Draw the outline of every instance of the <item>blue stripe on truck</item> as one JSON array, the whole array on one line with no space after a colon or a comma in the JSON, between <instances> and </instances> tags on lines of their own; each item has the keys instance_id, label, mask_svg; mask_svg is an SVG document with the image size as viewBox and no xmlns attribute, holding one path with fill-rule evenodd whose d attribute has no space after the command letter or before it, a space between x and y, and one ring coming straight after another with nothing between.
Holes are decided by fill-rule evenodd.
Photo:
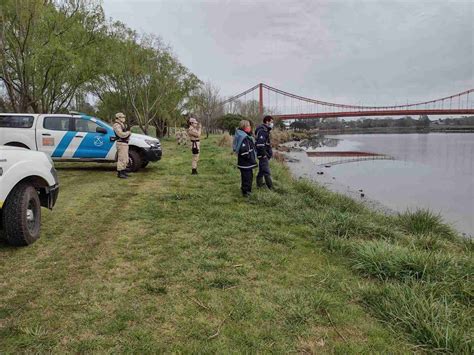
<instances>
[{"instance_id":1,"label":"blue stripe on truck","mask_svg":"<svg viewBox=\"0 0 474 355\"><path fill-rule=\"evenodd\" d=\"M112 147L114 143L110 141L110 136L96 133L87 133L74 154L72 158L106 158L107 155Z\"/></svg>"},{"instance_id":2,"label":"blue stripe on truck","mask_svg":"<svg viewBox=\"0 0 474 355\"><path fill-rule=\"evenodd\" d=\"M63 137L58 145L54 151L52 155L52 157L62 157L67 148L76 134L76 132L72 131L68 131Z\"/></svg>"}]
</instances>

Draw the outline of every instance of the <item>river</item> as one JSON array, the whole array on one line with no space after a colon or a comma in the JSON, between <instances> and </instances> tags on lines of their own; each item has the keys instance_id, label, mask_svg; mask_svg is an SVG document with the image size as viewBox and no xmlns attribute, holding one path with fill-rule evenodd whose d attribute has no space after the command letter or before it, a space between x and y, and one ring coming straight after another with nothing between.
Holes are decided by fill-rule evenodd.
<instances>
[{"instance_id":1,"label":"river","mask_svg":"<svg viewBox=\"0 0 474 355\"><path fill-rule=\"evenodd\" d=\"M300 170L300 174L320 182L334 190L344 192L341 186L353 194L357 192L361 197L377 201L392 210L401 212L408 209L427 208L443 217L445 221L465 235L474 236L474 133L429 133L427 134L366 134L327 136L322 145L315 147L308 146L306 150L305 165L310 164L312 169ZM361 152L366 156L360 156Z\"/></svg>"}]
</instances>

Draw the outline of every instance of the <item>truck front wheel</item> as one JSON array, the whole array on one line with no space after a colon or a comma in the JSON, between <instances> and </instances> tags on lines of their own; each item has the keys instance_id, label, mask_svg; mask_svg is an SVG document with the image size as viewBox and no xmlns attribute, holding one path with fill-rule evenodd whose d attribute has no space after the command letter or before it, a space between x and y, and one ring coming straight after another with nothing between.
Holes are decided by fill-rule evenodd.
<instances>
[{"instance_id":1,"label":"truck front wheel","mask_svg":"<svg viewBox=\"0 0 474 355\"><path fill-rule=\"evenodd\" d=\"M8 243L15 246L25 246L31 244L39 238L41 221L41 205L37 190L31 184L25 183L19 183L10 193L2 208L2 222L5 236Z\"/></svg>"},{"instance_id":2,"label":"truck front wheel","mask_svg":"<svg viewBox=\"0 0 474 355\"><path fill-rule=\"evenodd\" d=\"M131 172L135 172L139 170L142 167L143 159L140 153L137 151L133 149L130 149L129 152L129 161L128 168Z\"/></svg>"}]
</instances>

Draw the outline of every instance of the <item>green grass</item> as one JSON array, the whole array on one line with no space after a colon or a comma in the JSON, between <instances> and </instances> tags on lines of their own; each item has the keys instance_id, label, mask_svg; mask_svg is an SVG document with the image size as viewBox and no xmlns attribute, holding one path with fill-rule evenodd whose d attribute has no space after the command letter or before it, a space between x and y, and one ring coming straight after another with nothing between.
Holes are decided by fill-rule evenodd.
<instances>
[{"instance_id":1,"label":"green grass","mask_svg":"<svg viewBox=\"0 0 474 355\"><path fill-rule=\"evenodd\" d=\"M404 331L412 340L418 344L420 349L424 349L433 352L444 352L460 354L467 354L472 353L472 315L466 308L444 295L439 297L436 291L429 288L434 286L415 283L409 284L410 288L404 284L388 283L385 285L364 291L363 299L376 315L387 322L395 331ZM471 329L470 333L466 330Z\"/></svg>"},{"instance_id":2,"label":"green grass","mask_svg":"<svg viewBox=\"0 0 474 355\"><path fill-rule=\"evenodd\" d=\"M408 211L398 216L398 222L403 230L409 233L415 234L417 235L429 233L434 233L441 237L450 239L454 237L456 234L451 227L445 224L442 218L439 214L435 214L429 210L423 209L413 211Z\"/></svg>"},{"instance_id":3,"label":"green grass","mask_svg":"<svg viewBox=\"0 0 474 355\"><path fill-rule=\"evenodd\" d=\"M0 352L118 352L151 353L161 352L248 353L262 352L353 353L403 353L425 349L432 351L469 352L472 323L472 244L459 240L454 233L448 238L439 238L439 228L424 229L420 235L410 230L410 222L375 214L352 200L303 181L294 181L282 165L272 163L276 191L258 190L248 199L240 197L240 177L229 149L217 147L218 136L203 140L199 176L190 176L190 151L164 139L164 159L125 181L116 179L113 165L79 164L57 164L61 185L60 198L53 212L44 211L41 240L26 248L14 248L0 244Z\"/></svg>"}]
</instances>

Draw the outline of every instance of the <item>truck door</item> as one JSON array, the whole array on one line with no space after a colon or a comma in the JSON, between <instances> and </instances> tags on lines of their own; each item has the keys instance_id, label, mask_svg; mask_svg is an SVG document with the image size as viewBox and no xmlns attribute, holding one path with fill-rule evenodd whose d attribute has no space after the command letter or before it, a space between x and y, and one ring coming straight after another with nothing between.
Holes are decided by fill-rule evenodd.
<instances>
[{"instance_id":1,"label":"truck door","mask_svg":"<svg viewBox=\"0 0 474 355\"><path fill-rule=\"evenodd\" d=\"M66 158L73 155L71 153L77 140L76 135L72 128L72 116L64 115L43 115L38 118L36 129L36 137L38 150L46 153L52 157L57 159Z\"/></svg>"},{"instance_id":2,"label":"truck door","mask_svg":"<svg viewBox=\"0 0 474 355\"><path fill-rule=\"evenodd\" d=\"M105 159L114 144L109 137L114 136L113 130L104 125L101 125L99 121L92 117L87 116L73 117L74 124L74 128L77 134L83 136L81 143L76 150L72 158L93 159Z\"/></svg>"}]
</instances>

